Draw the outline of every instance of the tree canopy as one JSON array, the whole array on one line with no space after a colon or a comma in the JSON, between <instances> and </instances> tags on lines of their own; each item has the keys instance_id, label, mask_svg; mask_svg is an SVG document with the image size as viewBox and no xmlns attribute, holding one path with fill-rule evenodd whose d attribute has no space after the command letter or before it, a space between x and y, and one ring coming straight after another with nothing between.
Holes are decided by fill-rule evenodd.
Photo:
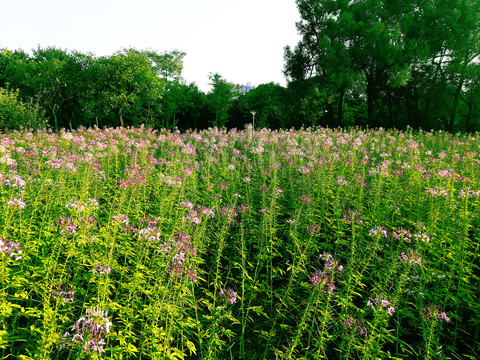
<instances>
[{"instance_id":1,"label":"tree canopy","mask_svg":"<svg viewBox=\"0 0 480 360\"><path fill-rule=\"evenodd\" d=\"M345 119L344 112L345 107L354 109L354 123L372 126L403 127L407 126L427 126L449 130L462 127L468 122L471 131L474 108L469 114L461 100L468 98L473 88L466 86L467 79L477 68L475 64L480 53L479 39L480 11L479 0L411 1L394 2L389 0L338 1L328 0L296 0L301 19L296 25L302 38L294 49L287 47L285 51L285 73L300 100L310 102L315 101L315 105L307 117L314 123L333 125L347 125L352 119ZM365 99L366 107L358 99ZM319 113L318 108L323 109L323 114Z\"/></svg>"}]
</instances>

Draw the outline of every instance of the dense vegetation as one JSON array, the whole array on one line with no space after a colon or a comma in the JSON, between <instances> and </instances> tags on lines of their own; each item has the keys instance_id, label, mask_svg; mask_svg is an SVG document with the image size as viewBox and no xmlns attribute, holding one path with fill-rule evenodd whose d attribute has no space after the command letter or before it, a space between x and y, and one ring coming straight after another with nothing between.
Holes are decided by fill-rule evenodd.
<instances>
[{"instance_id":1,"label":"dense vegetation","mask_svg":"<svg viewBox=\"0 0 480 360\"><path fill-rule=\"evenodd\" d=\"M54 129L99 126L136 126L143 124L155 128L203 129L214 126L242 129L246 123L252 123L252 111L256 112L257 126L275 129L307 126L363 126L405 129L407 127L453 131L475 132L480 118L480 67L478 60L480 52L480 0L422 0L394 2L385 0L340 1L326 0L296 0L301 19L297 26L301 40L295 48L285 47L285 72L288 82L287 88L272 83L263 84L243 95L238 85L231 84L219 74L210 74L212 90L205 95L195 84L188 84L182 78L183 59L186 54L180 51L159 53L151 50L124 49L110 56L101 57L53 48L36 49L30 54L20 50L0 49L0 87L16 93L20 102L39 106L44 113L49 126ZM19 122L4 121L0 113L0 128L30 127L39 121ZM3 91L0 95L0 109L5 101Z\"/></svg>"},{"instance_id":2,"label":"dense vegetation","mask_svg":"<svg viewBox=\"0 0 480 360\"><path fill-rule=\"evenodd\" d=\"M480 140L478 135L452 135L442 132L418 132L310 129L299 131L246 131L156 132L149 129L107 128L64 132L12 132L0 136L0 357L18 359L191 359L474 359L480 356L479 234L480 230Z\"/></svg>"},{"instance_id":3,"label":"dense vegetation","mask_svg":"<svg viewBox=\"0 0 480 360\"><path fill-rule=\"evenodd\" d=\"M478 60L480 53L480 2L476 0L407 0L403 1L373 0L352 1L344 0L296 0L302 20L296 25L303 38L294 50L286 48L286 73L297 87L299 96L304 100L298 107L313 124L327 124L333 126L352 124L403 128L407 125L426 128L474 131L478 122L480 94L480 67ZM319 106L326 114L317 111Z\"/></svg>"}]
</instances>

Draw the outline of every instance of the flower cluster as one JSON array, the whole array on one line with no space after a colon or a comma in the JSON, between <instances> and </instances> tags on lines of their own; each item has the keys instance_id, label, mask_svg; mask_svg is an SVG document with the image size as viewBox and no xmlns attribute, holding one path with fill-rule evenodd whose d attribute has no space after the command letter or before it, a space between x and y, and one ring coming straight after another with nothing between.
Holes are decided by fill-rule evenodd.
<instances>
[{"instance_id":1,"label":"flower cluster","mask_svg":"<svg viewBox=\"0 0 480 360\"><path fill-rule=\"evenodd\" d=\"M26 183L25 181L20 175L8 173L5 178L0 174L0 185L2 185L13 188L24 188Z\"/></svg>"},{"instance_id":2,"label":"flower cluster","mask_svg":"<svg viewBox=\"0 0 480 360\"><path fill-rule=\"evenodd\" d=\"M212 218L216 215L215 214L210 208L203 206L199 206L195 209L194 204L189 201L182 201L179 206L189 209L189 212L185 215L183 219L184 221L192 223L194 225L200 224L201 220L200 216L203 215Z\"/></svg>"},{"instance_id":3,"label":"flower cluster","mask_svg":"<svg viewBox=\"0 0 480 360\"><path fill-rule=\"evenodd\" d=\"M448 193L446 189L439 187L435 187L437 188L427 189L425 192L430 195L434 197L448 197Z\"/></svg>"},{"instance_id":4,"label":"flower cluster","mask_svg":"<svg viewBox=\"0 0 480 360\"><path fill-rule=\"evenodd\" d=\"M384 299L375 298L371 297L367 303L367 306L371 308L375 311L377 311L377 309L385 309L386 307L386 313L390 316L391 316L395 313L395 309L389 301ZM380 306L376 306L379 305L380 303Z\"/></svg>"},{"instance_id":5,"label":"flower cluster","mask_svg":"<svg viewBox=\"0 0 480 360\"><path fill-rule=\"evenodd\" d=\"M145 185L147 182L146 178L150 173L149 169L144 168L140 168L140 166L135 164L136 165L130 165L125 171L128 177L127 179L120 179L119 184L120 188L125 189L139 185Z\"/></svg>"},{"instance_id":6,"label":"flower cluster","mask_svg":"<svg viewBox=\"0 0 480 360\"><path fill-rule=\"evenodd\" d=\"M337 177L337 178L335 182L336 185L344 186L348 185L348 183L345 177L341 176Z\"/></svg>"},{"instance_id":7,"label":"flower cluster","mask_svg":"<svg viewBox=\"0 0 480 360\"><path fill-rule=\"evenodd\" d=\"M388 232L387 229L381 226L376 226L369 231L369 235L373 237L379 236L385 238L389 237L388 236Z\"/></svg>"},{"instance_id":8,"label":"flower cluster","mask_svg":"<svg viewBox=\"0 0 480 360\"><path fill-rule=\"evenodd\" d=\"M311 234L317 233L317 234L321 232L321 228L317 224L313 224L311 225L306 227L306 231Z\"/></svg>"},{"instance_id":9,"label":"flower cluster","mask_svg":"<svg viewBox=\"0 0 480 360\"><path fill-rule=\"evenodd\" d=\"M333 256L327 253L323 253L319 258L324 261L324 267L323 271L319 270L316 270L310 279L310 282L315 286L320 286L328 288L325 292L332 294L335 289L335 286L333 282L333 275L343 271L343 266L339 265L338 261L334 260Z\"/></svg>"},{"instance_id":10,"label":"flower cluster","mask_svg":"<svg viewBox=\"0 0 480 360\"><path fill-rule=\"evenodd\" d=\"M220 211L220 215L221 215L227 218L227 221L233 221L233 218L237 217L237 212L234 206L230 205L225 205Z\"/></svg>"},{"instance_id":11,"label":"flower cluster","mask_svg":"<svg viewBox=\"0 0 480 360\"><path fill-rule=\"evenodd\" d=\"M92 271L94 274L98 273L103 275L111 272L111 268L106 264L97 264Z\"/></svg>"},{"instance_id":12,"label":"flower cluster","mask_svg":"<svg viewBox=\"0 0 480 360\"><path fill-rule=\"evenodd\" d=\"M25 202L20 198L13 197L9 202L8 200L7 205L17 207L21 209L25 208Z\"/></svg>"},{"instance_id":13,"label":"flower cluster","mask_svg":"<svg viewBox=\"0 0 480 360\"><path fill-rule=\"evenodd\" d=\"M192 244L190 237L185 233L177 233L170 243L164 242L160 247L157 253L162 254L169 260L167 271L168 273L177 277L188 275L189 279L193 281L196 279L195 269L190 264L191 259L197 255L197 249Z\"/></svg>"},{"instance_id":14,"label":"flower cluster","mask_svg":"<svg viewBox=\"0 0 480 360\"><path fill-rule=\"evenodd\" d=\"M13 258L14 257L16 262L17 261L23 258L19 255L22 254L22 250L20 248L20 243L18 242L7 241L4 237L0 237L0 253L7 254L11 257Z\"/></svg>"},{"instance_id":15,"label":"flower cluster","mask_svg":"<svg viewBox=\"0 0 480 360\"><path fill-rule=\"evenodd\" d=\"M154 241L159 241L160 239L160 232L156 226L157 225L150 225L145 228L143 228L138 231L139 239L140 240L145 239L143 240Z\"/></svg>"},{"instance_id":16,"label":"flower cluster","mask_svg":"<svg viewBox=\"0 0 480 360\"><path fill-rule=\"evenodd\" d=\"M410 231L410 230L405 229L401 228L395 230L392 235L395 239L399 239L404 241L410 243L412 238L412 235Z\"/></svg>"},{"instance_id":17,"label":"flower cluster","mask_svg":"<svg viewBox=\"0 0 480 360\"><path fill-rule=\"evenodd\" d=\"M112 216L112 220L116 222L118 222L122 224L128 225L129 223L129 219L127 215L122 213L117 214L119 215Z\"/></svg>"},{"instance_id":18,"label":"flower cluster","mask_svg":"<svg viewBox=\"0 0 480 360\"><path fill-rule=\"evenodd\" d=\"M362 225L364 220L360 219L361 214L358 212L353 210L349 210L344 214L343 219L346 223L350 224L355 222L356 223L359 225Z\"/></svg>"},{"instance_id":19,"label":"flower cluster","mask_svg":"<svg viewBox=\"0 0 480 360\"><path fill-rule=\"evenodd\" d=\"M51 297L56 297L60 298L65 302L73 302L75 293L70 287L63 285L58 285L55 290L51 292Z\"/></svg>"},{"instance_id":20,"label":"flower cluster","mask_svg":"<svg viewBox=\"0 0 480 360\"><path fill-rule=\"evenodd\" d=\"M220 291L219 294L226 303L227 301L231 304L232 304L236 303L237 299L237 295L236 294L232 289L228 288Z\"/></svg>"},{"instance_id":21,"label":"flower cluster","mask_svg":"<svg viewBox=\"0 0 480 360\"><path fill-rule=\"evenodd\" d=\"M344 328L354 328L358 330L360 336L366 336L367 334L367 330L364 324L363 320L362 320L357 316L353 317L349 315L343 324Z\"/></svg>"},{"instance_id":22,"label":"flower cluster","mask_svg":"<svg viewBox=\"0 0 480 360\"><path fill-rule=\"evenodd\" d=\"M414 238L417 240L419 240L426 243L430 242L430 238L428 234L420 232L421 233L418 233L414 234Z\"/></svg>"},{"instance_id":23,"label":"flower cluster","mask_svg":"<svg viewBox=\"0 0 480 360\"><path fill-rule=\"evenodd\" d=\"M415 251L411 250L407 251L408 255L404 252L401 253L399 257L400 260L407 263L420 265L422 264L422 260Z\"/></svg>"},{"instance_id":24,"label":"flower cluster","mask_svg":"<svg viewBox=\"0 0 480 360\"><path fill-rule=\"evenodd\" d=\"M478 198L480 195L480 190L475 190L465 189L461 189L459 193L459 197L463 197L461 198L468 197L474 197Z\"/></svg>"},{"instance_id":25,"label":"flower cluster","mask_svg":"<svg viewBox=\"0 0 480 360\"><path fill-rule=\"evenodd\" d=\"M84 202L80 200L76 200L69 203L64 207L69 208L70 208L78 212L82 212L88 210L95 210L99 208L99 204L97 200L95 199L89 198L84 204Z\"/></svg>"},{"instance_id":26,"label":"flower cluster","mask_svg":"<svg viewBox=\"0 0 480 360\"><path fill-rule=\"evenodd\" d=\"M60 230L60 234L66 234L75 235L78 228L78 226L74 221L73 217L62 216L58 216L57 219L56 224Z\"/></svg>"},{"instance_id":27,"label":"flower cluster","mask_svg":"<svg viewBox=\"0 0 480 360\"><path fill-rule=\"evenodd\" d=\"M446 322L450 322L450 320L447 316L445 312L442 312L440 306L434 305L430 305L432 306L428 306L424 307L425 315L428 319L432 319L436 321L440 321L442 320Z\"/></svg>"},{"instance_id":28,"label":"flower cluster","mask_svg":"<svg viewBox=\"0 0 480 360\"><path fill-rule=\"evenodd\" d=\"M98 357L102 355L103 347L106 343L104 338L109 332L112 324L108 317L108 311L105 311L98 308L86 309L86 316L78 319L72 329L73 335L67 332L61 337L62 343L60 350L70 347L78 347L82 346L82 351L86 353L98 352Z\"/></svg>"},{"instance_id":29,"label":"flower cluster","mask_svg":"<svg viewBox=\"0 0 480 360\"><path fill-rule=\"evenodd\" d=\"M237 206L237 211L241 213L247 213L251 211L250 207L245 203L242 203Z\"/></svg>"},{"instance_id":30,"label":"flower cluster","mask_svg":"<svg viewBox=\"0 0 480 360\"><path fill-rule=\"evenodd\" d=\"M304 201L306 204L310 204L312 200L311 199L309 195L305 194L304 194L297 198L302 201Z\"/></svg>"}]
</instances>

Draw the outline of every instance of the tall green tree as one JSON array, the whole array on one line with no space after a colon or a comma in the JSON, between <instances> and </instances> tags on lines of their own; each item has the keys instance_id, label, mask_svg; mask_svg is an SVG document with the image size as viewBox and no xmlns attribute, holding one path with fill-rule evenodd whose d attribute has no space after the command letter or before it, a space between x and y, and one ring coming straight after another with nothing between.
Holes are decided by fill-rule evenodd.
<instances>
[{"instance_id":1,"label":"tall green tree","mask_svg":"<svg viewBox=\"0 0 480 360\"><path fill-rule=\"evenodd\" d=\"M235 90L237 86L233 84L228 82L220 75L218 73L214 74L210 74L209 78L211 82L212 90L208 95L208 102L214 114L214 118L212 122L212 126L222 127L226 125L229 119L228 112L233 105L235 95Z\"/></svg>"},{"instance_id":2,"label":"tall green tree","mask_svg":"<svg viewBox=\"0 0 480 360\"><path fill-rule=\"evenodd\" d=\"M301 84L294 88L300 89L299 98L303 101L314 98L319 99L319 112L335 113L334 124L341 125L343 121L343 108L346 100L350 104L359 92L365 97L367 110L366 117L370 126L397 126L430 124L450 130L454 127L460 101L464 92L468 66L478 60L479 0L408 0L402 1L374 0L349 1L345 0L296 0L301 19L296 25L302 38L294 50L285 48L285 72L289 81Z\"/></svg>"},{"instance_id":3,"label":"tall green tree","mask_svg":"<svg viewBox=\"0 0 480 360\"><path fill-rule=\"evenodd\" d=\"M174 128L177 126L182 129L197 128L202 127L201 120L204 113L207 102L205 94L199 90L197 86L194 83L190 84L181 83L176 81L173 81L168 83L162 99L163 109L163 116L162 127L167 128Z\"/></svg>"},{"instance_id":4,"label":"tall green tree","mask_svg":"<svg viewBox=\"0 0 480 360\"><path fill-rule=\"evenodd\" d=\"M285 108L286 98L286 90L282 86L272 83L263 84L259 85L245 94L245 101L247 110L250 116L250 111L255 111L256 123L259 128L280 128L285 123L284 119L287 113L287 109Z\"/></svg>"},{"instance_id":5,"label":"tall green tree","mask_svg":"<svg viewBox=\"0 0 480 360\"><path fill-rule=\"evenodd\" d=\"M98 58L95 63L90 74L93 86L92 95L100 100L96 105L96 111L104 116L108 116L112 114L118 119L118 124L121 126L131 125L136 126L143 122L143 118L148 105L152 106L161 95L166 83L158 77L151 61L142 53L134 49L125 49L111 56Z\"/></svg>"}]
</instances>

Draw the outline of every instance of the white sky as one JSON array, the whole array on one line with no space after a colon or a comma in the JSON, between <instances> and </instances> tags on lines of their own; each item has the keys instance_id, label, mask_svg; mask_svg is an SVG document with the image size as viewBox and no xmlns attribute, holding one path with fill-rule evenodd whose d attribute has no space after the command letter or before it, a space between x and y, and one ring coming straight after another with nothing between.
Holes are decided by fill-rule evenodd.
<instances>
[{"instance_id":1,"label":"white sky","mask_svg":"<svg viewBox=\"0 0 480 360\"><path fill-rule=\"evenodd\" d=\"M123 48L152 49L160 52L176 49L186 52L183 75L187 82L194 82L204 91L210 90L208 73L218 73L228 81L244 85L249 81L256 85L273 81L285 85L283 71L283 48L287 45L295 46L299 39L295 26L299 18L294 0L81 0L0 0L0 48L21 49L28 52L35 48L53 46L64 49L91 52L98 56L109 55Z\"/></svg>"}]
</instances>

